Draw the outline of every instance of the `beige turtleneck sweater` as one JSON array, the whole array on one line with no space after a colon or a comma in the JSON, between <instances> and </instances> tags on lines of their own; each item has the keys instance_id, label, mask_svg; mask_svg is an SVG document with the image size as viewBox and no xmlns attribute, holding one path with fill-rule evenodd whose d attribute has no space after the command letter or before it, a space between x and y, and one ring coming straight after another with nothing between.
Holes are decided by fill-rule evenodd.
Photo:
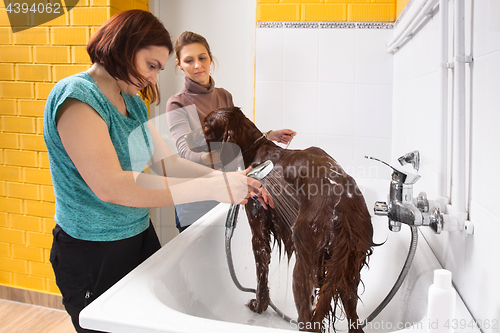
<instances>
[{"instance_id":1,"label":"beige turtleneck sweater","mask_svg":"<svg viewBox=\"0 0 500 333\"><path fill-rule=\"evenodd\" d=\"M167 103L167 119L172 137L178 150L179 156L201 164L201 155L204 153L195 153L188 149L186 141L184 139L184 135L196 129L201 127L201 123L208 114L215 109L234 106L231 93L222 88L215 88L215 83L212 77L210 80L211 84L208 88L202 86L186 77L184 88L175 95L170 98Z\"/></svg>"}]
</instances>

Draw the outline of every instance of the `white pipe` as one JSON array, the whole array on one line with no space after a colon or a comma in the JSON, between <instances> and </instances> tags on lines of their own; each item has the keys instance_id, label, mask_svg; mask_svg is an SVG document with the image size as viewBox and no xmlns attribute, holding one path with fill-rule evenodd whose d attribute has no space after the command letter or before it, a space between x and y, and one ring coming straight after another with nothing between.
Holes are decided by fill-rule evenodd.
<instances>
[{"instance_id":1,"label":"white pipe","mask_svg":"<svg viewBox=\"0 0 500 333\"><path fill-rule=\"evenodd\" d=\"M442 198L446 198L449 196L448 191L448 114L448 62L449 14L449 0L439 0L440 24L440 51L439 55L440 59L440 66L439 70L440 76L440 101L441 123L441 142L439 155L441 158L439 162L438 185L438 196Z\"/></svg>"},{"instance_id":2,"label":"white pipe","mask_svg":"<svg viewBox=\"0 0 500 333\"><path fill-rule=\"evenodd\" d=\"M422 22L424 20L432 13L433 8L438 1L439 0L428 0L425 4L420 11L414 12L413 16L409 18L405 18L407 22L396 35L388 44L387 52L390 53L395 52L404 41L411 36L413 32Z\"/></svg>"},{"instance_id":3,"label":"white pipe","mask_svg":"<svg viewBox=\"0 0 500 333\"><path fill-rule=\"evenodd\" d=\"M454 49L455 56L454 69L454 94L452 148L452 173L451 196L451 203L455 211L460 212L466 212L466 120L465 97L465 64L466 60L465 51L465 9L464 0L455 0L454 15Z\"/></svg>"}]
</instances>

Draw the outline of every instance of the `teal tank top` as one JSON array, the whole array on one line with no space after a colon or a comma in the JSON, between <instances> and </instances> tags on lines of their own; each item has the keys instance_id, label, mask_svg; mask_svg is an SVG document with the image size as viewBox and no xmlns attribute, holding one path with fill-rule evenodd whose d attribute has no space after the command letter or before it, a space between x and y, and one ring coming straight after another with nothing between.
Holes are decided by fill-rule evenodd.
<instances>
[{"instance_id":1,"label":"teal tank top","mask_svg":"<svg viewBox=\"0 0 500 333\"><path fill-rule=\"evenodd\" d=\"M85 182L65 150L56 126L56 116L59 108L67 98L77 99L89 105L100 115L107 125L110 137L123 170L142 172L153 153L153 147L151 135L147 125L149 119L146 105L138 95L134 96L122 93L129 116L122 115L99 89L88 72L82 72L66 78L56 84L49 95L45 106L43 128L44 138L48 151L51 175L56 199L55 206L55 220L65 232L74 238L93 241L113 241L128 238L136 235L147 229L149 225L149 208L135 208L102 201L96 196Z\"/></svg>"}]
</instances>

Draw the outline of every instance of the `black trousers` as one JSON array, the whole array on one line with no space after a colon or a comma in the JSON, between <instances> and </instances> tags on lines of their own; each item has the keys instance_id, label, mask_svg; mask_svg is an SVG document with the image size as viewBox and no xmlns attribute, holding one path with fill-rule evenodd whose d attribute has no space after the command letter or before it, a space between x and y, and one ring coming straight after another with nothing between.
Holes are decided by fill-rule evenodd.
<instances>
[{"instance_id":1,"label":"black trousers","mask_svg":"<svg viewBox=\"0 0 500 333\"><path fill-rule=\"evenodd\" d=\"M130 238L116 241L104 242L88 241L76 239L70 236L57 225L53 230L53 243L50 258L56 279L56 283L62 293L64 305L71 318L77 332L97 332L81 328L79 324L79 314L83 308L89 304L155 252L162 247L151 223L149 228L140 234Z\"/></svg>"}]
</instances>

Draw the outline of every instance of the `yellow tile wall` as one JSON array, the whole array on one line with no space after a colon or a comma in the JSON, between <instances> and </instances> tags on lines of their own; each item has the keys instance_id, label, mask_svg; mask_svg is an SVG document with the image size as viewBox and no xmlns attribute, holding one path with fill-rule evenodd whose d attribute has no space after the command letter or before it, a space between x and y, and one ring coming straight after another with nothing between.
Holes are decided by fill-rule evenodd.
<instances>
[{"instance_id":1,"label":"yellow tile wall","mask_svg":"<svg viewBox=\"0 0 500 333\"><path fill-rule=\"evenodd\" d=\"M51 21L25 30L19 30L19 26L11 27L6 12L4 1L0 1L0 285L54 294L59 294L49 259L52 237L51 232L54 225L54 194L49 169L48 157L42 131L43 111L48 94L57 81L67 76L88 69L91 65L85 47L92 33L111 16L123 10L138 8L148 10L148 0L81 0L70 12ZM34 17L35 24L38 18Z\"/></svg>"},{"instance_id":2,"label":"yellow tile wall","mask_svg":"<svg viewBox=\"0 0 500 333\"><path fill-rule=\"evenodd\" d=\"M409 2L409 0L397 0L397 12L396 14L398 18L406 6Z\"/></svg>"},{"instance_id":3,"label":"yellow tile wall","mask_svg":"<svg viewBox=\"0 0 500 333\"><path fill-rule=\"evenodd\" d=\"M326 22L394 22L397 17L399 3L406 0L257 0L257 22L273 21Z\"/></svg>"}]
</instances>

